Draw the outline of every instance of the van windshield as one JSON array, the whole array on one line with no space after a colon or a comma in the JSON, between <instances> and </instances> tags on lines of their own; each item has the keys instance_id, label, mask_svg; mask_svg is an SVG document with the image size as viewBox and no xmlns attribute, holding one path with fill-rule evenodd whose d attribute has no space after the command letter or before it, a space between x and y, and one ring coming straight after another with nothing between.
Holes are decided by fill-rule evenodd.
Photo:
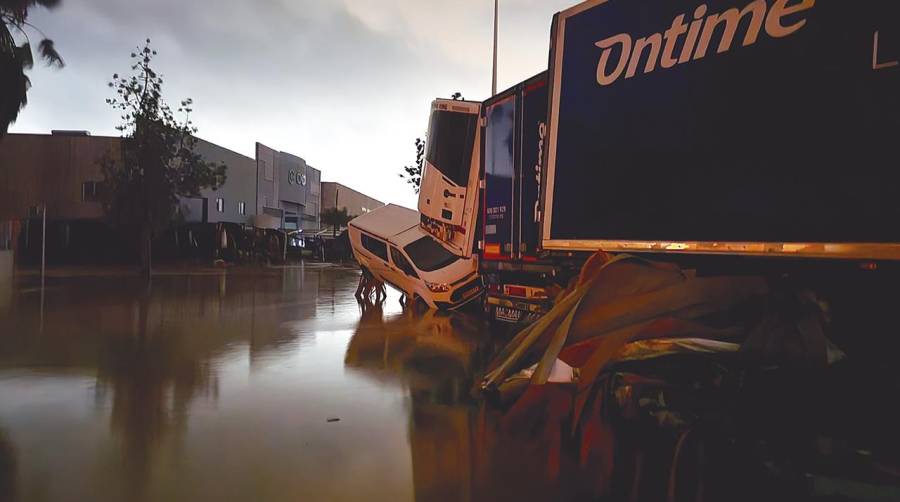
<instances>
[{"instance_id":1,"label":"van windshield","mask_svg":"<svg viewBox=\"0 0 900 502\"><path fill-rule=\"evenodd\" d=\"M430 119L427 151L426 158L429 163L437 168L445 176L455 184L465 188L468 184L477 120L477 115L450 111L434 110Z\"/></svg>"},{"instance_id":2,"label":"van windshield","mask_svg":"<svg viewBox=\"0 0 900 502\"><path fill-rule=\"evenodd\" d=\"M431 237L425 236L405 246L404 249L411 260L418 269L425 272L432 272L448 266L456 262L460 258L448 251Z\"/></svg>"}]
</instances>

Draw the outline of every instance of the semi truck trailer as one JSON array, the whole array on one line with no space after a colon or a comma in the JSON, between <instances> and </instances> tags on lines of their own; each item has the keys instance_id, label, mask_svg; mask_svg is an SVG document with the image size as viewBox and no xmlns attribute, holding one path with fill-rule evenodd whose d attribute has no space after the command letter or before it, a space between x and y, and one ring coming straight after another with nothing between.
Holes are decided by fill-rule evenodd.
<instances>
[{"instance_id":1,"label":"semi truck trailer","mask_svg":"<svg viewBox=\"0 0 900 502\"><path fill-rule=\"evenodd\" d=\"M529 322L548 309L556 286L564 287L586 257L597 251L638 253L688 264L703 273L750 271L795 277L841 300L836 303L872 321L897 296L894 288L900 245L900 2L875 0L862 3L819 0L732 0L698 1L646 0L589 0L557 14L552 22L548 70L480 103L437 99L433 102L419 208L422 226L460 257L478 256L486 288L485 305L498 321Z\"/></svg>"}]
</instances>

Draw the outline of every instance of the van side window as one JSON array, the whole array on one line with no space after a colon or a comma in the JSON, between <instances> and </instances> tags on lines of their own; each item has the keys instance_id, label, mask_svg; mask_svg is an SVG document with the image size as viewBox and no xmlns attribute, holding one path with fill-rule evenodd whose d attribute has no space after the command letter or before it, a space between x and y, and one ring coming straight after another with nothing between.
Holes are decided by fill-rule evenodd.
<instances>
[{"instance_id":1,"label":"van side window","mask_svg":"<svg viewBox=\"0 0 900 502\"><path fill-rule=\"evenodd\" d=\"M371 253L386 262L388 261L387 244L379 240L364 233L361 233L361 242L364 248Z\"/></svg>"},{"instance_id":2,"label":"van side window","mask_svg":"<svg viewBox=\"0 0 900 502\"><path fill-rule=\"evenodd\" d=\"M390 250L391 254L391 258L395 265L407 275L414 278L418 279L419 278L415 270L409 262L401 252L397 249L391 246Z\"/></svg>"}]
</instances>

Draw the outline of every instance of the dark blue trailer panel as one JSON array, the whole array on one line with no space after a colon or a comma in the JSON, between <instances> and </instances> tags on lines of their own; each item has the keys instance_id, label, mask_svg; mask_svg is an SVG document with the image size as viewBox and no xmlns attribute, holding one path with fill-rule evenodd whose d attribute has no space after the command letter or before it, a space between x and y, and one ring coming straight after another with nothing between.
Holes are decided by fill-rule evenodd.
<instances>
[{"instance_id":1,"label":"dark blue trailer panel","mask_svg":"<svg viewBox=\"0 0 900 502\"><path fill-rule=\"evenodd\" d=\"M484 186L483 200L484 242L483 258L490 260L530 260L535 258L540 244L539 218L540 212L539 199L543 140L546 135L547 97L547 76L544 72L500 93L483 104L484 130L483 174Z\"/></svg>"},{"instance_id":2,"label":"dark blue trailer panel","mask_svg":"<svg viewBox=\"0 0 900 502\"><path fill-rule=\"evenodd\" d=\"M547 102L548 96L546 71L523 84L521 96L521 148L519 168L519 188L520 212L518 222L518 256L524 260L536 258L540 246L540 191L544 142L546 135Z\"/></svg>"},{"instance_id":3,"label":"dark blue trailer panel","mask_svg":"<svg viewBox=\"0 0 900 502\"><path fill-rule=\"evenodd\" d=\"M482 112L485 118L484 135L484 192L483 196L484 206L483 220L484 244L483 259L510 259L515 255L514 244L515 211L514 202L517 173L516 159L517 151L517 130L516 125L518 100L515 91L509 91L497 99L485 104Z\"/></svg>"},{"instance_id":4,"label":"dark blue trailer panel","mask_svg":"<svg viewBox=\"0 0 900 502\"><path fill-rule=\"evenodd\" d=\"M550 249L704 252L900 259L900 152L897 148L900 123L900 3L895 0L839 1L815 0L614 0L585 2L555 17L551 45L549 136L544 191L543 246Z\"/></svg>"},{"instance_id":5,"label":"dark blue trailer panel","mask_svg":"<svg viewBox=\"0 0 900 502\"><path fill-rule=\"evenodd\" d=\"M482 106L483 128L483 197L484 245L481 256L482 275L487 291L485 307L494 320L515 324L532 322L549 309L550 303L546 288L548 282L545 276L554 274L555 264L538 260L540 210L539 199L543 140L546 135L547 91L547 73L543 72L487 100Z\"/></svg>"}]
</instances>

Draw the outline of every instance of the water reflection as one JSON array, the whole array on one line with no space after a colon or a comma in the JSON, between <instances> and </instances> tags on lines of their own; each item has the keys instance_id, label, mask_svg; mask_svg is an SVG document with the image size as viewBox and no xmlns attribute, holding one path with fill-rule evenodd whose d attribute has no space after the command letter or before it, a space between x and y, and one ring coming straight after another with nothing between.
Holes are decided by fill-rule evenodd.
<instances>
[{"instance_id":1,"label":"water reflection","mask_svg":"<svg viewBox=\"0 0 900 502\"><path fill-rule=\"evenodd\" d=\"M196 457L219 456L209 445L221 440L232 443L230 458L238 458L246 437L261 435L252 429L255 421L276 421L269 437L298 432L288 430L303 413L289 413L312 394L321 395L326 390L309 388L309 380L290 379L290 374L314 373L329 362L324 356L335 347L322 346L314 358L297 358L304 347L316 351L313 340L354 326L356 308L340 298L355 273L350 270L296 269L239 275L178 275L155 277L150 289L126 277L77 277L48 280L43 314L38 285L26 277L14 287L11 310L0 313L0 423L8 427L0 439L0 476L5 500L12 486L18 486L22 499L156 500L176 486L218 476L222 464L199 462ZM264 479L234 475L230 489L196 486L194 496L223 491L223 498L242 499L233 493L266 493ZM276 464L300 451L266 450L249 451L270 464ZM265 397L294 386L297 399L290 403ZM252 382L253 374L274 369L285 373L275 380ZM12 451L22 452L18 471L11 473ZM241 431L220 422L234 419ZM325 299L320 297L323 283L328 283ZM322 309L331 315L316 317ZM226 404L219 401L224 389ZM282 498L293 499L288 490ZM176 465L191 468L180 472Z\"/></svg>"},{"instance_id":2,"label":"water reflection","mask_svg":"<svg viewBox=\"0 0 900 502\"><path fill-rule=\"evenodd\" d=\"M410 389L410 403L408 432L412 462L414 492L416 500L427 501L437 500L460 501L473 500L476 444L474 434L477 424L478 411L468 394L473 382L472 366L476 364L484 338L480 324L464 316L430 312L420 317L407 312L385 320L379 306L364 303L361 319L347 350L346 365L375 379L398 378Z\"/></svg>"},{"instance_id":3,"label":"water reflection","mask_svg":"<svg viewBox=\"0 0 900 502\"><path fill-rule=\"evenodd\" d=\"M110 395L110 428L121 439L123 463L129 485L141 492L147 481L155 450L170 434L180 440L186 428L191 402L198 397L215 399L218 393L218 379L203 351L186 346L192 337L185 336L179 328L168 328L162 323L150 324L151 297L145 293L137 304L137 332L106 338L102 344L97 369L96 402L104 407ZM224 294L224 289L220 289L220 296Z\"/></svg>"},{"instance_id":4,"label":"water reflection","mask_svg":"<svg viewBox=\"0 0 900 502\"><path fill-rule=\"evenodd\" d=\"M503 340L492 337L489 328L479 319L461 314L452 315L433 312L420 316L407 313L390 316L381 315L377 307L367 306L347 350L346 366L374 380L385 381L395 380L408 389L408 433L415 499L421 501L571 500L577 500L573 480L565 479L568 466L561 465L568 459L560 457L562 435L557 422L540 415L509 419L498 409L487 406L471 392L484 368Z\"/></svg>"},{"instance_id":5,"label":"water reflection","mask_svg":"<svg viewBox=\"0 0 900 502\"><path fill-rule=\"evenodd\" d=\"M358 305L353 296L359 271L335 267L307 267L294 269L207 275L179 274L155 276L151 288L125 277L47 278L42 333L39 288L26 277L14 285L9 311L0 311L0 500L14 491L21 500L496 500L527 492L519 474L510 471L509 450L494 432L496 420L479 408L469 392L494 343L479 320L462 315L412 315L401 310L394 291L383 305Z\"/></svg>"},{"instance_id":6,"label":"water reflection","mask_svg":"<svg viewBox=\"0 0 900 502\"><path fill-rule=\"evenodd\" d=\"M408 313L384 317L377 306L364 306L361 319L347 350L346 366L373 379L383 381L395 379L409 390L408 433L412 464L415 499L421 501L476 501L549 499L563 501L568 494L560 488L559 469L548 464L547 449L539 434L511 437L499 411L484 407L471 393L481 371L502 340L492 339L486 326L478 319L460 314L452 315L432 312L419 317Z\"/></svg>"}]
</instances>

